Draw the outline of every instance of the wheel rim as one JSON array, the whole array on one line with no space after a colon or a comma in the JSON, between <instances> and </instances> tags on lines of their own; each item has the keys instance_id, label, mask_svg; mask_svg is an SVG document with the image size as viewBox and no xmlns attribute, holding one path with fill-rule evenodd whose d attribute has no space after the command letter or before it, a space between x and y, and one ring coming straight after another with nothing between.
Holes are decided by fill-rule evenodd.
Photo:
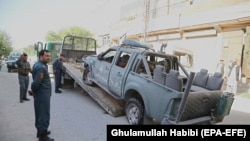
<instances>
[{"instance_id":1,"label":"wheel rim","mask_svg":"<svg viewBox=\"0 0 250 141\"><path fill-rule=\"evenodd\" d=\"M130 124L138 124L139 114L140 112L137 106L133 105L129 106L131 107L128 111L128 115L127 113L128 117L128 120Z\"/></svg>"}]
</instances>

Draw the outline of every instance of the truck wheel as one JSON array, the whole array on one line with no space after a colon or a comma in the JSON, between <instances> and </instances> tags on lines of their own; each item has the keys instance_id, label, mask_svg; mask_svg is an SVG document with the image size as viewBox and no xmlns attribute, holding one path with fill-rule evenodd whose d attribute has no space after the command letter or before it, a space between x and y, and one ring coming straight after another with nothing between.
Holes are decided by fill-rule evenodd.
<instances>
[{"instance_id":1,"label":"truck wheel","mask_svg":"<svg viewBox=\"0 0 250 141\"><path fill-rule=\"evenodd\" d=\"M142 125L144 120L144 107L143 105L138 99L134 98L130 98L127 102L125 108L127 119L129 123L129 124L134 125Z\"/></svg>"},{"instance_id":2,"label":"truck wheel","mask_svg":"<svg viewBox=\"0 0 250 141\"><path fill-rule=\"evenodd\" d=\"M89 67L88 67L84 70L83 75L83 82L88 85L93 85L93 81L91 79L91 70L90 72Z\"/></svg>"}]
</instances>

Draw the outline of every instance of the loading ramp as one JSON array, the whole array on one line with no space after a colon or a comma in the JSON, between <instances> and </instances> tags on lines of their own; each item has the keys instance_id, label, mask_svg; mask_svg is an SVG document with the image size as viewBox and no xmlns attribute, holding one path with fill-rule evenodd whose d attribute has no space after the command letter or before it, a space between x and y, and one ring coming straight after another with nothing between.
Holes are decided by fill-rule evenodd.
<instances>
[{"instance_id":1,"label":"loading ramp","mask_svg":"<svg viewBox=\"0 0 250 141\"><path fill-rule=\"evenodd\" d=\"M80 69L78 67L80 66L72 63L64 62L63 66L66 74L70 76L74 81L74 83L76 83L87 93L101 106L104 110L112 116L116 117L120 116L125 115L124 108L124 106L125 102L121 100L117 99L114 98L98 86L90 86L83 83L82 78L82 73Z\"/></svg>"}]
</instances>

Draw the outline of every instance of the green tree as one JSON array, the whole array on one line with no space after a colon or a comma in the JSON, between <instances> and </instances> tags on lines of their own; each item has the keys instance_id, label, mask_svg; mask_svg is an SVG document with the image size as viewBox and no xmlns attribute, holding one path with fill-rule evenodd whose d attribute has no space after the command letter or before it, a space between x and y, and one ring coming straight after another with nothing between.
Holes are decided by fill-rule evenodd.
<instances>
[{"instance_id":1,"label":"green tree","mask_svg":"<svg viewBox=\"0 0 250 141\"><path fill-rule=\"evenodd\" d=\"M13 49L11 46L12 44L10 36L4 31L0 31L0 58L3 54L4 56L8 56L8 55Z\"/></svg>"},{"instance_id":2,"label":"green tree","mask_svg":"<svg viewBox=\"0 0 250 141\"><path fill-rule=\"evenodd\" d=\"M23 52L27 53L29 56L34 56L35 54L34 45L30 45L28 46L24 48L23 47Z\"/></svg>"},{"instance_id":3,"label":"green tree","mask_svg":"<svg viewBox=\"0 0 250 141\"><path fill-rule=\"evenodd\" d=\"M93 34L89 31L83 28L77 26L73 26L73 27L62 29L57 32L53 31L49 31L46 36L45 39L47 42L50 41L62 41L64 37L64 36L69 35L85 36L86 37L93 37Z\"/></svg>"},{"instance_id":4,"label":"green tree","mask_svg":"<svg viewBox=\"0 0 250 141\"><path fill-rule=\"evenodd\" d=\"M46 36L46 41L60 41L64 38L62 37L57 33L53 31L49 31Z\"/></svg>"}]
</instances>

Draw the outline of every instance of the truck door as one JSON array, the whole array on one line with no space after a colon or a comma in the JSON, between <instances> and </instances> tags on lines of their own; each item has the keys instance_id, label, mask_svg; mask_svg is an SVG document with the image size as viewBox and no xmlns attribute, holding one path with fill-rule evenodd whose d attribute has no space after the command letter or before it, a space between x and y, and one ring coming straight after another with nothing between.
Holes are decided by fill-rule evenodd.
<instances>
[{"instance_id":1,"label":"truck door","mask_svg":"<svg viewBox=\"0 0 250 141\"><path fill-rule=\"evenodd\" d=\"M34 47L35 53L37 58L37 62L39 59L39 52L44 49L43 43L41 42L37 42Z\"/></svg>"},{"instance_id":2,"label":"truck door","mask_svg":"<svg viewBox=\"0 0 250 141\"><path fill-rule=\"evenodd\" d=\"M108 85L110 91L117 96L121 97L121 93L124 83L126 77L125 76L125 75L128 65L128 64L131 54L126 52L121 51L118 58L115 63L112 67L110 71Z\"/></svg>"},{"instance_id":3,"label":"truck door","mask_svg":"<svg viewBox=\"0 0 250 141\"><path fill-rule=\"evenodd\" d=\"M101 60L97 60L96 64L95 65L94 72L97 72L93 74L98 83L105 87L107 87L108 83L108 79L111 66L113 64L113 60L115 60L116 52L118 51L114 50L110 50L108 51L102 55L102 59Z\"/></svg>"}]
</instances>

